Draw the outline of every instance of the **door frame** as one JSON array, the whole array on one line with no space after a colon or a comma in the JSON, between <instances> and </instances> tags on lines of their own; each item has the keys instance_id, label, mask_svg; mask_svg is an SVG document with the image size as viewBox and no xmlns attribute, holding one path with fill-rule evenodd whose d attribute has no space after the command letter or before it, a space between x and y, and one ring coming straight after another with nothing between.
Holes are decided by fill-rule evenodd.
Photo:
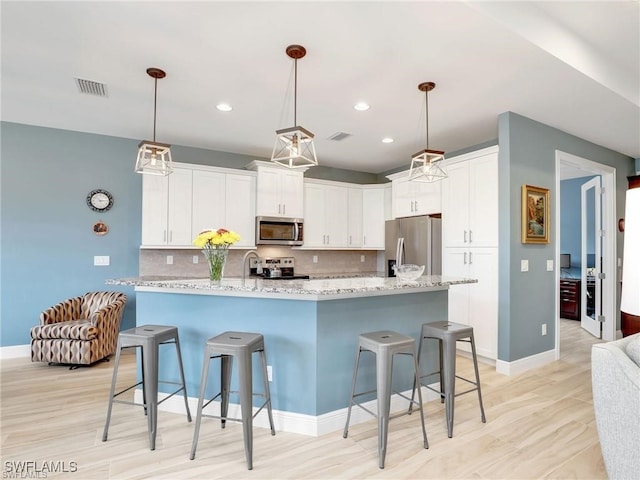
<instances>
[{"instance_id":1,"label":"door frame","mask_svg":"<svg viewBox=\"0 0 640 480\"><path fill-rule=\"evenodd\" d=\"M602 180L601 184L606 193L602 207L602 224L605 231L602 244L603 271L607 280L602 292L602 309L605 320L602 331L602 338L606 341L613 341L616 337L617 316L616 311L616 234L616 168L558 150L555 153L556 177L555 186L556 195L555 208L555 265L560 266L560 220L561 214L560 195L561 165L567 165L584 171L586 175L600 175ZM560 295L559 288L555 288L555 323L556 327L555 346L556 359L560 359L560 317L559 313L560 303ZM560 268L555 268L555 285L559 285L560 277Z\"/></svg>"}]
</instances>

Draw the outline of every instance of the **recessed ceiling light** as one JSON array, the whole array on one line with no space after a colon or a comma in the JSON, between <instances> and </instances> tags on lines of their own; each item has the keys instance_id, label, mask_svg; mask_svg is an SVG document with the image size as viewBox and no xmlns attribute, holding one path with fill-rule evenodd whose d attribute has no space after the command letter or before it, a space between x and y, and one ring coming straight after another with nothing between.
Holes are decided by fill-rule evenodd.
<instances>
[{"instance_id":1,"label":"recessed ceiling light","mask_svg":"<svg viewBox=\"0 0 640 480\"><path fill-rule=\"evenodd\" d=\"M390 137L386 137L382 139L382 143L393 143L394 141L394 139Z\"/></svg>"},{"instance_id":2,"label":"recessed ceiling light","mask_svg":"<svg viewBox=\"0 0 640 480\"><path fill-rule=\"evenodd\" d=\"M215 106L220 111L227 112L232 110L233 109L229 104L223 103L221 103Z\"/></svg>"},{"instance_id":3,"label":"recessed ceiling light","mask_svg":"<svg viewBox=\"0 0 640 480\"><path fill-rule=\"evenodd\" d=\"M359 103L355 104L353 108L356 110L361 111L365 111L369 109L370 109L370 105L368 103L364 102L357 102Z\"/></svg>"}]
</instances>

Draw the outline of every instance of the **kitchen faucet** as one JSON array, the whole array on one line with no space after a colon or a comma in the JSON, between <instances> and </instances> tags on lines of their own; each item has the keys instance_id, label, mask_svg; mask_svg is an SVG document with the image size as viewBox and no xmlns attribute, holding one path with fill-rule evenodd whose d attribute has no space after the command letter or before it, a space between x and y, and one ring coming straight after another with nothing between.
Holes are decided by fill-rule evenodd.
<instances>
[{"instance_id":1,"label":"kitchen faucet","mask_svg":"<svg viewBox=\"0 0 640 480\"><path fill-rule=\"evenodd\" d=\"M248 250L243 257L242 266L243 264L242 271L242 279L245 280L246 276L246 262L249 256L254 256L257 260L257 266L256 273L259 273L258 274L262 272L261 262L261 258L256 250Z\"/></svg>"}]
</instances>

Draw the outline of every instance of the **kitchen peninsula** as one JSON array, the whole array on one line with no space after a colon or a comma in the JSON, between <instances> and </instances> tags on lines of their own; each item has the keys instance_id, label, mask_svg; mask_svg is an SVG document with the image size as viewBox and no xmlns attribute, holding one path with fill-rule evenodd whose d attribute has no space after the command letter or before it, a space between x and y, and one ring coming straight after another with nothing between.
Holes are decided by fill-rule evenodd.
<instances>
[{"instance_id":1,"label":"kitchen peninsula","mask_svg":"<svg viewBox=\"0 0 640 480\"><path fill-rule=\"evenodd\" d=\"M206 279L178 279L144 278L108 280L111 285L134 285L136 292L136 325L153 324L178 326L179 330L188 394L193 398L198 396L205 343L208 338L228 330L255 332L264 334L268 365L272 367L271 397L277 426L282 430L315 435L322 434L342 427L346 413L358 335L364 332L389 329L418 338L422 323L447 319L448 288L453 285L477 282L471 279L424 276L415 281L402 282L395 278L367 277L277 281L252 278L224 278L219 286ZM412 385L409 358L398 358L394 378L394 389L407 390ZM160 378L176 381L174 353L168 349L166 353L161 352ZM373 357L369 357L361 365L361 380L363 389L375 389L375 373ZM432 371L437 363L437 349L426 349L421 362L422 371ZM219 375L211 382L210 396L217 392ZM262 378L258 365L254 361L254 378Z\"/></svg>"}]
</instances>

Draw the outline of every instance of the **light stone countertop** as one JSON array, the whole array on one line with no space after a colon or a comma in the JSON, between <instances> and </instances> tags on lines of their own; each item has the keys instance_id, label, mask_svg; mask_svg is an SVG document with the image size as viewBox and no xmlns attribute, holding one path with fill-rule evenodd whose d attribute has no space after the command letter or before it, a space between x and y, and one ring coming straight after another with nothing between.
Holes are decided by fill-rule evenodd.
<instances>
[{"instance_id":1,"label":"light stone countertop","mask_svg":"<svg viewBox=\"0 0 640 480\"><path fill-rule=\"evenodd\" d=\"M423 276L414 281L402 281L396 278L387 278L379 276L369 276L365 277L333 278L314 278L307 280L272 280L249 277L244 280L240 278L224 278L218 285L205 278L192 279L171 277L139 277L107 280L105 284L134 286L136 291L144 292L189 294L221 296L237 296L251 298L267 298L315 301L415 293L443 290L447 289L452 285L477 283L477 279L435 276Z\"/></svg>"}]
</instances>

